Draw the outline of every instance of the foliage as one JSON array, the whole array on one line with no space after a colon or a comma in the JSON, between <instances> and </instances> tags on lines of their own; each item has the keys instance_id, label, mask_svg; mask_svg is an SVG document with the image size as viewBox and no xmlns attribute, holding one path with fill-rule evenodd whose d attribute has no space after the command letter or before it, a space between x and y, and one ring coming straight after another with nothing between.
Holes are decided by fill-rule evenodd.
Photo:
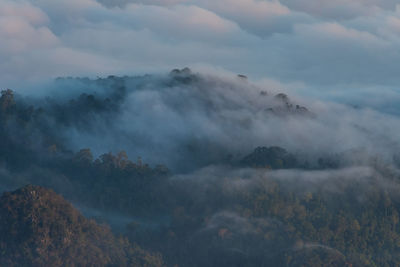
<instances>
[{"instance_id":1,"label":"foliage","mask_svg":"<svg viewBox=\"0 0 400 267\"><path fill-rule=\"evenodd\" d=\"M149 253L138 247L131 246L127 240L115 237L107 227L97 225L94 221L85 218L59 195L50 190L36 186L28 185L16 191L4 194L0 200L0 266L7 266L163 266L160 256Z\"/></svg>"},{"instance_id":2,"label":"foliage","mask_svg":"<svg viewBox=\"0 0 400 267\"><path fill-rule=\"evenodd\" d=\"M246 156L236 156L217 163L226 165L219 174L211 167L203 172L177 175L164 166L151 166L139 159L132 161L124 151L94 155L88 147L73 152L61 133L66 129L79 129L93 135L97 131L89 124L100 117L106 124L114 120L116 112L121 109L125 90L123 78L111 77L94 81L82 79L82 84L105 84L113 88L109 94L82 94L66 102L48 99L44 102L25 101L10 90L2 91L0 99L0 185L6 188L16 188L28 183L51 188L74 203L98 211L105 221L113 221L110 211L123 217L122 224L126 224L125 238L117 238L106 228L86 219L61 197L52 191L36 186L29 186L3 196L0 201L0 266L22 266L32 264L38 266L162 266L161 256L147 251L159 251L168 265L195 266L400 266L400 224L399 173L378 158L363 158L364 152L355 150L323 157L309 164L308 159L291 153L280 147L259 147ZM284 173L330 171L365 164L371 169L367 177L341 177L339 173L332 180L315 181L311 176L307 182L287 178ZM199 78L189 70L175 70L171 73L170 86L189 84ZM282 94L275 97L281 105L269 111L280 115L289 111L311 114L303 108L292 105L287 96ZM180 165L189 165L198 158L194 156ZM193 144L188 144L185 151L181 153L194 151ZM195 145L201 148L203 144L200 139ZM113 226L116 232L122 228Z\"/></svg>"}]
</instances>

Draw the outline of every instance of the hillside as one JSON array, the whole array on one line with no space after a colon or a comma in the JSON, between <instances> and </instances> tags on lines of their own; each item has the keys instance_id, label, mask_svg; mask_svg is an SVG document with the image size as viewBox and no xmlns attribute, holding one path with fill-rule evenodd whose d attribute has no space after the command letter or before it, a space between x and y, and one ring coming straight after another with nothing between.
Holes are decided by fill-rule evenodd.
<instances>
[{"instance_id":1,"label":"hillside","mask_svg":"<svg viewBox=\"0 0 400 267\"><path fill-rule=\"evenodd\" d=\"M221 77L194 73L184 68L164 75L153 75L98 78L59 78L44 96L28 97L11 90L1 91L0 105L0 187L3 191L29 184L36 184L4 195L0 200L0 266L106 266L161 266L163 261L169 266L189 267L330 266L399 266L400 262L400 171L398 167L398 132L392 133L390 124L370 124L370 117L379 118L370 112L318 104L254 84L243 77ZM65 200L77 205L84 215L110 225L112 231L84 217ZM124 235L123 239L115 237L115 232Z\"/></svg>"},{"instance_id":2,"label":"hillside","mask_svg":"<svg viewBox=\"0 0 400 267\"><path fill-rule=\"evenodd\" d=\"M107 227L97 225L94 221L86 219L68 202L54 191L37 186L28 185L13 192L4 193L0 200L0 245L1 253L0 266L162 266L162 261L160 257L149 253L136 246L131 246L126 240L115 237Z\"/></svg>"}]
</instances>

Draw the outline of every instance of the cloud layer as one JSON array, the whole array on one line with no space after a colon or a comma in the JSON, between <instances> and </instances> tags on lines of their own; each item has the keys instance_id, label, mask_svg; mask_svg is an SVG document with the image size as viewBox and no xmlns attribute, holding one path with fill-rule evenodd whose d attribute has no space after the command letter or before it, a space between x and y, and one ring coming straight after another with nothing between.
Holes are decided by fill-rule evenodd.
<instances>
[{"instance_id":1,"label":"cloud layer","mask_svg":"<svg viewBox=\"0 0 400 267\"><path fill-rule=\"evenodd\" d=\"M400 8L394 0L345 1L289 0L241 0L225 1L191 0L151 1L129 0L109 0L59 1L55 3L49 0L31 1L18 1L0 0L0 37L2 41L0 48L0 77L3 87L23 86L30 82L63 76L126 74L164 71L173 67L190 66L216 66L237 73L245 73L255 78L269 77L282 82L299 82L312 88L361 88L366 86L393 89L399 81L400 43Z\"/></svg>"}]
</instances>

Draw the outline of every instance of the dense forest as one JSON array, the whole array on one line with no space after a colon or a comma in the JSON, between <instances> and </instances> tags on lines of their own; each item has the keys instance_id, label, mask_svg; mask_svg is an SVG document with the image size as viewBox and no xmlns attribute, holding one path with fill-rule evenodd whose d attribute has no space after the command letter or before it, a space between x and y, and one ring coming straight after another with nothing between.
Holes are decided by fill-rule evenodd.
<instances>
[{"instance_id":1,"label":"dense forest","mask_svg":"<svg viewBox=\"0 0 400 267\"><path fill-rule=\"evenodd\" d=\"M29 185L10 193L5 193L0 199L0 246L2 253L0 260L1 266L155 266L164 266L160 255L148 253L136 245L131 245L127 239L115 237L108 227L96 225L95 221L86 219L69 203L51 190L36 186Z\"/></svg>"},{"instance_id":2,"label":"dense forest","mask_svg":"<svg viewBox=\"0 0 400 267\"><path fill-rule=\"evenodd\" d=\"M221 78L193 73L188 68L157 76L89 78L59 78L44 95L23 95L9 89L1 91L0 106L0 184L3 191L10 191L29 184L35 184L4 195L0 201L0 263L9 266L22 266L31 261L36 266L88 265L93 266L384 266L400 266L400 180L398 143L389 130L377 133L368 128L368 121L344 122L343 118L300 104L283 93L271 91L252 84L244 76ZM355 118L365 118L355 110L347 108ZM336 144L333 134L338 134L343 145ZM28 218L37 218L38 224L29 223ZM42 196L36 199L30 195L34 191ZM72 203L88 220L65 200Z\"/></svg>"}]
</instances>

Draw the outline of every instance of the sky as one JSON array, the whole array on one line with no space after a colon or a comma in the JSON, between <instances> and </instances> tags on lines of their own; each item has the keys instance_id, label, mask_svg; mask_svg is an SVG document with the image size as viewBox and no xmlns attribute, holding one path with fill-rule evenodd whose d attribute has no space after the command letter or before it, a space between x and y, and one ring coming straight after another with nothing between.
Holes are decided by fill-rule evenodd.
<instances>
[{"instance_id":1,"label":"sky","mask_svg":"<svg viewBox=\"0 0 400 267\"><path fill-rule=\"evenodd\" d=\"M11 0L0 0L0 88L11 87L15 89L61 76L106 76L111 74L124 75L165 72L177 67L187 67L244 74L255 80L267 79L277 81L297 90L302 94L350 102L364 94L363 101L372 106L382 105L382 100L375 99L377 94L386 96L392 102L384 105L390 111L400 100L397 89L400 79L400 4L395 0L170 0Z\"/></svg>"}]
</instances>

